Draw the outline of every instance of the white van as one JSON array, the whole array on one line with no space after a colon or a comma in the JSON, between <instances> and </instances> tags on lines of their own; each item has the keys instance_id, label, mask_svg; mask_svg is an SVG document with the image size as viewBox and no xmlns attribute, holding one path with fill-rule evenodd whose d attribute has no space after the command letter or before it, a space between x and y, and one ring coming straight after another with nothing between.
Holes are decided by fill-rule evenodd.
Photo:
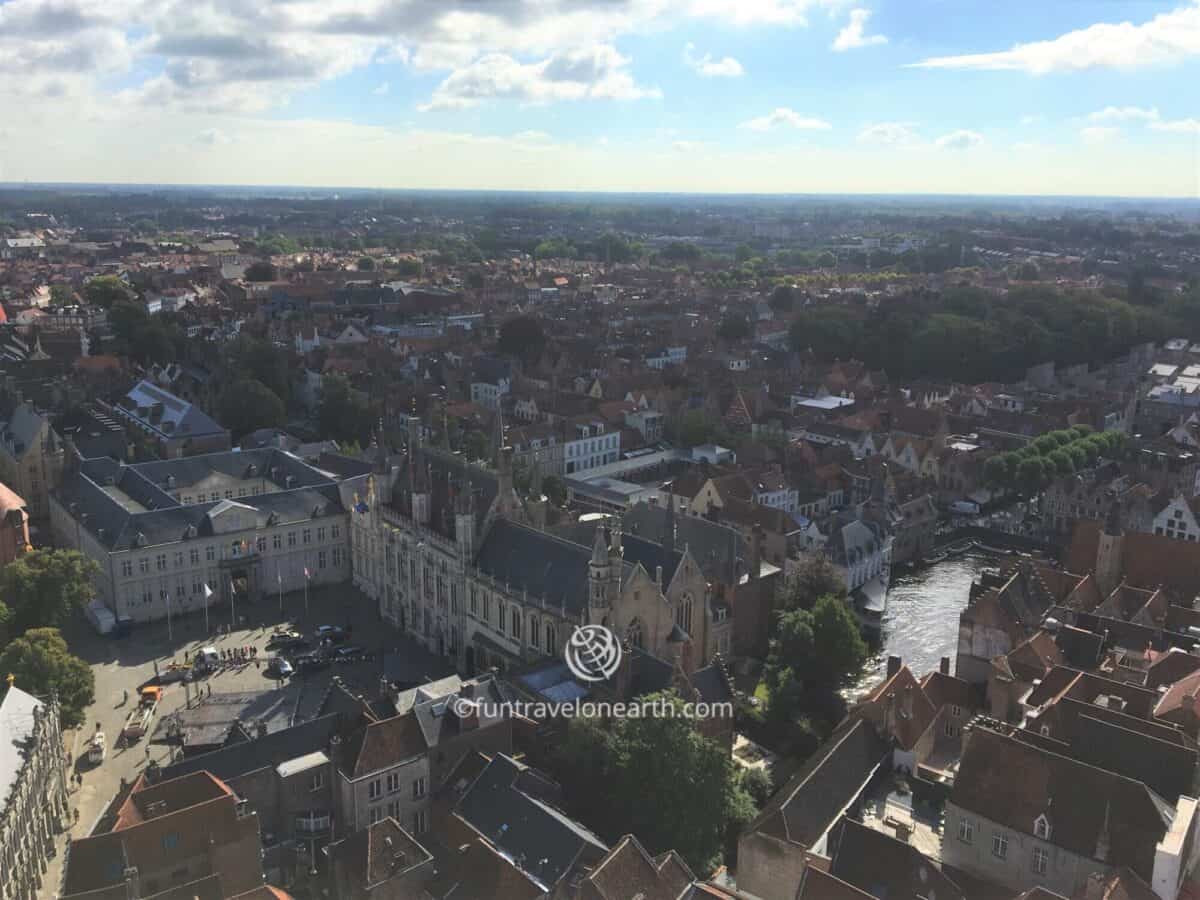
<instances>
[{"instance_id":1,"label":"white van","mask_svg":"<svg viewBox=\"0 0 1200 900\"><path fill-rule=\"evenodd\" d=\"M215 647L210 646L199 649L196 654L194 668L204 670L211 670L217 667L220 657L218 652Z\"/></svg>"}]
</instances>

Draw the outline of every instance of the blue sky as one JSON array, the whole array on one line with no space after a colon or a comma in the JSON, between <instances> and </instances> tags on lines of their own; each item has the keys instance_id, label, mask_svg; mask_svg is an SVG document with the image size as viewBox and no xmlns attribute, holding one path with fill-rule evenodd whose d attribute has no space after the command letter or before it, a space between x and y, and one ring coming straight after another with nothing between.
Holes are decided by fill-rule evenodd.
<instances>
[{"instance_id":1,"label":"blue sky","mask_svg":"<svg viewBox=\"0 0 1200 900\"><path fill-rule=\"evenodd\" d=\"M0 97L0 179L610 190L1022 193L1200 196L1200 0L1125 3L965 0L279 0L9 0L0 4L0 84L13 84Z\"/></svg>"}]
</instances>

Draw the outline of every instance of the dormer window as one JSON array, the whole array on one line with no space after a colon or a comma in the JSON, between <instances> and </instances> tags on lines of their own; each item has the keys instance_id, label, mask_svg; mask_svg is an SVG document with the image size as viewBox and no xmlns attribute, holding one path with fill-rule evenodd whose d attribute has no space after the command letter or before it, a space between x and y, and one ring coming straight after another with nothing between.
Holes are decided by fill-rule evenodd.
<instances>
[{"instance_id":1,"label":"dormer window","mask_svg":"<svg viewBox=\"0 0 1200 900\"><path fill-rule=\"evenodd\" d=\"M1046 815L1042 814L1035 820L1034 827L1034 833L1037 838L1044 840L1049 840L1051 833L1051 827Z\"/></svg>"}]
</instances>

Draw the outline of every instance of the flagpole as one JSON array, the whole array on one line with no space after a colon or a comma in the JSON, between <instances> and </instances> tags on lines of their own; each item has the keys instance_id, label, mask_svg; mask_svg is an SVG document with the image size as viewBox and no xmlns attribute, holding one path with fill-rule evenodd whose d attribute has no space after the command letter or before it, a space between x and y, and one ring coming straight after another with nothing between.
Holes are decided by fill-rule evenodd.
<instances>
[{"instance_id":1,"label":"flagpole","mask_svg":"<svg viewBox=\"0 0 1200 900\"><path fill-rule=\"evenodd\" d=\"M305 615L307 620L309 613L309 606L308 602L309 592L309 575L307 567L305 567L304 574L305 578L304 580L305 602Z\"/></svg>"},{"instance_id":2,"label":"flagpole","mask_svg":"<svg viewBox=\"0 0 1200 900\"><path fill-rule=\"evenodd\" d=\"M277 565L277 582L279 598L279 610L281 621L283 617L282 583L281 574Z\"/></svg>"},{"instance_id":3,"label":"flagpole","mask_svg":"<svg viewBox=\"0 0 1200 900\"><path fill-rule=\"evenodd\" d=\"M236 630L236 613L235 608L236 604L234 583L232 576L228 576L231 604L231 630Z\"/></svg>"},{"instance_id":4,"label":"flagpole","mask_svg":"<svg viewBox=\"0 0 1200 900\"><path fill-rule=\"evenodd\" d=\"M207 636L211 633L209 629L209 600L212 593L211 589L206 582L204 585L204 601L205 623L205 631Z\"/></svg>"},{"instance_id":5,"label":"flagpole","mask_svg":"<svg viewBox=\"0 0 1200 900\"><path fill-rule=\"evenodd\" d=\"M172 623L171 616L171 596L169 591L166 598L168 627L168 635L169 641L173 641Z\"/></svg>"}]
</instances>

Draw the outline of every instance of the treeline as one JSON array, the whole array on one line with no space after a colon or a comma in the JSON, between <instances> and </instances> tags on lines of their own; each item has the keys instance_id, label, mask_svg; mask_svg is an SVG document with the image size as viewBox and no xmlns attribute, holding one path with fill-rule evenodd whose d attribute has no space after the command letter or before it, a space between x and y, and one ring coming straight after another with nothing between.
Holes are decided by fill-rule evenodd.
<instances>
[{"instance_id":1,"label":"treeline","mask_svg":"<svg viewBox=\"0 0 1200 900\"><path fill-rule=\"evenodd\" d=\"M923 291L881 302L877 308L869 308L865 295L848 304L804 308L791 325L790 338L793 349L810 350L826 361L855 358L900 378L927 377L970 383L1018 380L1030 366L1051 361L1059 365L1104 364L1144 341L1160 342L1176 334L1193 335L1200 324L1200 291L1194 290L1157 306L1142 306L1092 291L1063 291L1048 285L1030 285L997 295L973 287L956 287L940 293Z\"/></svg>"},{"instance_id":2,"label":"treeline","mask_svg":"<svg viewBox=\"0 0 1200 900\"><path fill-rule=\"evenodd\" d=\"M1115 431L1094 432L1087 425L1079 425L1072 428L1054 431L1043 435L1018 451L999 454L989 459L985 467L985 478L991 486L1017 491L1036 492L1055 478L1069 475L1093 465L1102 457L1112 458L1121 455L1126 445L1126 435Z\"/></svg>"}]
</instances>

